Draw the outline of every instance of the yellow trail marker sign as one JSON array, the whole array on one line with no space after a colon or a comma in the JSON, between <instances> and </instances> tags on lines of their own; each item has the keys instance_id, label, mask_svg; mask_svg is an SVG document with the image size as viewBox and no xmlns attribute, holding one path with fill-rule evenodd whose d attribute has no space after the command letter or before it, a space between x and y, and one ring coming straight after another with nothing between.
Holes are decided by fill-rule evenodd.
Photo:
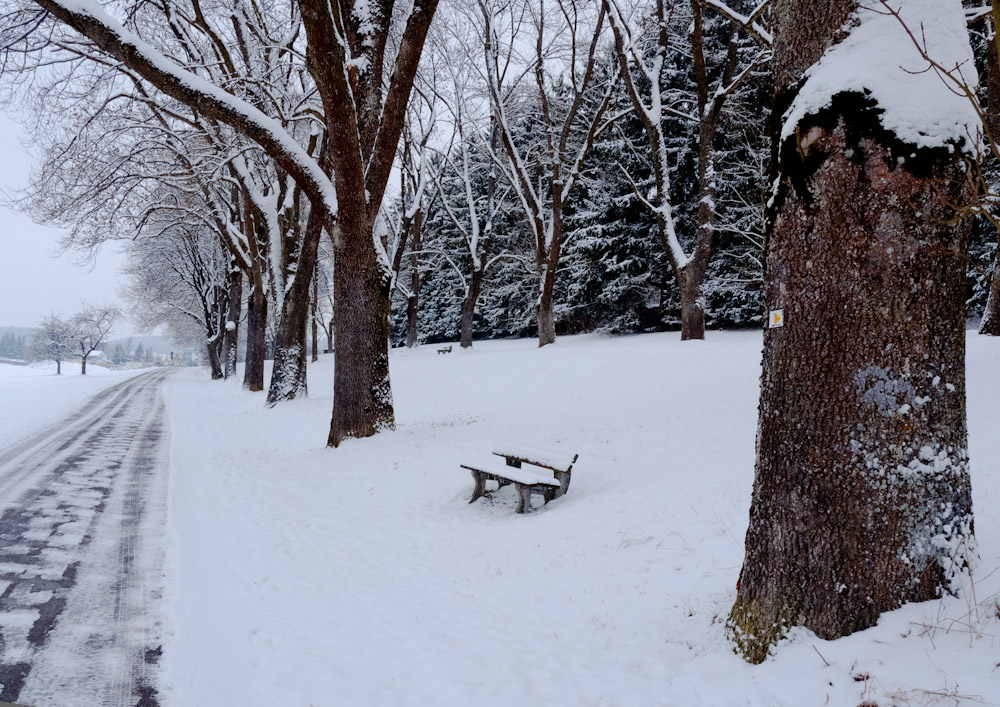
<instances>
[{"instance_id":1,"label":"yellow trail marker sign","mask_svg":"<svg viewBox=\"0 0 1000 707\"><path fill-rule=\"evenodd\" d=\"M771 310L769 318L769 328L776 328L783 327L784 321L783 309L779 309L775 310Z\"/></svg>"}]
</instances>

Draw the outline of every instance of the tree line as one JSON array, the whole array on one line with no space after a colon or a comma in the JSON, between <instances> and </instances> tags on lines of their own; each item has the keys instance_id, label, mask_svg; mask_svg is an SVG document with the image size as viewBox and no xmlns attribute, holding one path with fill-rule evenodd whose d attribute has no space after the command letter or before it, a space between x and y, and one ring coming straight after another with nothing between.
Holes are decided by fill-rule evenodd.
<instances>
[{"instance_id":1,"label":"tree line","mask_svg":"<svg viewBox=\"0 0 1000 707\"><path fill-rule=\"evenodd\" d=\"M26 344L27 338L23 335L16 335L10 332L4 332L0 337L0 358L5 358L15 360L24 360L26 357Z\"/></svg>"}]
</instances>

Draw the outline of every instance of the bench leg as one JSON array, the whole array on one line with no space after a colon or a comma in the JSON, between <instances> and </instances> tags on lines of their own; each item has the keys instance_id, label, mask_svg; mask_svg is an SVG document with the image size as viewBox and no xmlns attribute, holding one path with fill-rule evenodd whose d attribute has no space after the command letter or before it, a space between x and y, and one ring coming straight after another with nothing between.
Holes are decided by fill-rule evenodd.
<instances>
[{"instance_id":1,"label":"bench leg","mask_svg":"<svg viewBox=\"0 0 1000 707\"><path fill-rule=\"evenodd\" d=\"M473 495L469 502L472 503L485 494L485 476L481 472L473 471L471 473L475 483Z\"/></svg>"},{"instance_id":2,"label":"bench leg","mask_svg":"<svg viewBox=\"0 0 1000 707\"><path fill-rule=\"evenodd\" d=\"M560 482L560 487L553 492L553 498L561 497L567 493L570 483L570 472L554 472L555 479Z\"/></svg>"},{"instance_id":3,"label":"bench leg","mask_svg":"<svg viewBox=\"0 0 1000 707\"><path fill-rule=\"evenodd\" d=\"M515 482L518 498L518 504L516 509L516 513L523 514L530 511L531 486Z\"/></svg>"}]
</instances>

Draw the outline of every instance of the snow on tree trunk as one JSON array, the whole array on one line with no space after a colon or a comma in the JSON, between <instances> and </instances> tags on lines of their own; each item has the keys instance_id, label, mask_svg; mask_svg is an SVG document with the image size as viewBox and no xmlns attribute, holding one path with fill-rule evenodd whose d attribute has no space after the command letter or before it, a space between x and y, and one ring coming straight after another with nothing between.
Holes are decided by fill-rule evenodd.
<instances>
[{"instance_id":1,"label":"snow on tree trunk","mask_svg":"<svg viewBox=\"0 0 1000 707\"><path fill-rule=\"evenodd\" d=\"M223 371L223 367L220 354L221 350L221 339L217 338L207 342L206 347L210 368L212 380L221 380L224 376Z\"/></svg>"},{"instance_id":2,"label":"snow on tree trunk","mask_svg":"<svg viewBox=\"0 0 1000 707\"><path fill-rule=\"evenodd\" d=\"M308 219L294 277L282 303L282 311L274 342L274 359L271 379L266 404L271 407L283 400L288 400L307 395L306 333L310 310L310 290L315 269L319 241L323 231L323 214L314 208Z\"/></svg>"},{"instance_id":3,"label":"snow on tree trunk","mask_svg":"<svg viewBox=\"0 0 1000 707\"><path fill-rule=\"evenodd\" d=\"M239 321L241 316L243 275L239 269L234 267L229 274L226 330L224 336L223 351L224 359L223 376L227 379L236 375L238 353Z\"/></svg>"},{"instance_id":4,"label":"snow on tree trunk","mask_svg":"<svg viewBox=\"0 0 1000 707\"><path fill-rule=\"evenodd\" d=\"M765 287L766 309L784 311L784 326L765 329L755 477L744 561L728 626L738 650L748 661L761 662L788 627L803 625L828 640L874 625L880 614L907 602L938 598L975 557L967 450L964 366L964 276L969 224L956 219L955 206L970 203L977 193L961 157L964 112L957 108L947 121L919 123L920 115L940 117L943 83L932 74L907 73L898 67L914 56L912 43L894 18L860 10L847 38L823 55L856 6L849 2L790 0L780 7L775 36L777 89L774 117L793 116L776 141L775 187L768 220ZM922 11L931 46L970 54L959 0L908 0L903 6ZM900 112L897 94L883 89L890 78L904 87L909 108ZM860 66L870 73L863 84L837 84L857 77ZM878 62L871 55L886 51L895 59ZM958 49L937 41L949 32ZM796 80L822 56L803 84ZM872 32L871 21L885 21Z\"/></svg>"}]
</instances>

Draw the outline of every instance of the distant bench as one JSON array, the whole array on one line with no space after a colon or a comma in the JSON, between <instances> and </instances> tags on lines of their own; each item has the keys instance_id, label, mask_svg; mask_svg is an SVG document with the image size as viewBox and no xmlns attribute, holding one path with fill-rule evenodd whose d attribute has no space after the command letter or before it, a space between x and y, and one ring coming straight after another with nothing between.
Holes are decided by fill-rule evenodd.
<instances>
[{"instance_id":1,"label":"distant bench","mask_svg":"<svg viewBox=\"0 0 1000 707\"><path fill-rule=\"evenodd\" d=\"M516 513L527 513L530 509L531 493L542 494L546 503L568 492L573 467L579 455L570 456L558 450L548 450L531 446L506 444L495 448L492 454L506 459L505 465L493 460L472 464L459 465L471 472L475 485L470 504L486 494L485 484L488 479L498 482L498 488L514 483L518 498ZM521 464L530 464L533 468L524 468Z\"/></svg>"},{"instance_id":2,"label":"distant bench","mask_svg":"<svg viewBox=\"0 0 1000 707\"><path fill-rule=\"evenodd\" d=\"M443 346L437 349L437 353L440 355L443 354L447 354L451 352L452 350L452 345L446 345L448 346Z\"/></svg>"}]
</instances>

